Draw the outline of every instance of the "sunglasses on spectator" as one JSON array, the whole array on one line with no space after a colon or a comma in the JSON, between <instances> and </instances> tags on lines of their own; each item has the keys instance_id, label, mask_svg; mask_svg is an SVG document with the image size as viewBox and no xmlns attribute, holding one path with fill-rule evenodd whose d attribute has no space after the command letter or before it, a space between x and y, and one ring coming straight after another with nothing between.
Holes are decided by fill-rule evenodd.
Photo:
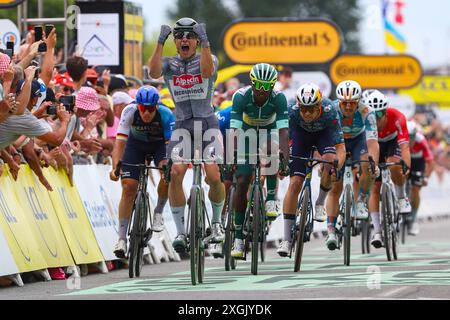
<instances>
[{"instance_id":1,"label":"sunglasses on spectator","mask_svg":"<svg viewBox=\"0 0 450 320\"><path fill-rule=\"evenodd\" d=\"M375 113L377 118L380 119L385 116L386 112L384 111L376 111Z\"/></svg>"},{"instance_id":2,"label":"sunglasses on spectator","mask_svg":"<svg viewBox=\"0 0 450 320\"><path fill-rule=\"evenodd\" d=\"M141 105L142 104L138 105L138 108L141 113L145 113L147 110L149 113L153 113L156 110L157 106L158 105L153 105L149 106Z\"/></svg>"},{"instance_id":3,"label":"sunglasses on spectator","mask_svg":"<svg viewBox=\"0 0 450 320\"><path fill-rule=\"evenodd\" d=\"M274 84L270 82L258 81L253 81L252 84L255 89L259 91L260 90L269 91L273 89Z\"/></svg>"},{"instance_id":4,"label":"sunglasses on spectator","mask_svg":"<svg viewBox=\"0 0 450 320\"><path fill-rule=\"evenodd\" d=\"M197 34L193 32L184 31L179 31L174 33L174 38L177 39L183 39L185 36L188 39L196 39L198 38Z\"/></svg>"}]
</instances>

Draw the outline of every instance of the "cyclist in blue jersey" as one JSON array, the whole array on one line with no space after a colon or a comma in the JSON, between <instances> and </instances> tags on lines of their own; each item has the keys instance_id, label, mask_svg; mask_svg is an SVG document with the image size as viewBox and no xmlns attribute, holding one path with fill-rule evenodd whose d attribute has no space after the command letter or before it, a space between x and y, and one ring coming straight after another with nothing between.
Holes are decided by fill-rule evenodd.
<instances>
[{"instance_id":1,"label":"cyclist in blue jersey","mask_svg":"<svg viewBox=\"0 0 450 320\"><path fill-rule=\"evenodd\" d=\"M161 167L166 164L166 145L170 140L174 122L174 116L168 108L159 104L159 95L157 89L151 86L144 86L138 90L135 102L129 105L123 110L117 134L113 156L113 168L110 174L111 181L119 181L115 173L119 160L131 164L143 164L147 155L152 157L156 165ZM138 187L139 175L139 169L135 167L128 167L124 166L121 171L122 195L119 206L119 240L115 247L114 252L118 258L125 258L127 250L127 232L129 221ZM158 186L158 201L155 209L153 230L159 232L164 228L162 213L168 198L168 185L162 177Z\"/></svg>"},{"instance_id":2,"label":"cyclist in blue jersey","mask_svg":"<svg viewBox=\"0 0 450 320\"><path fill-rule=\"evenodd\" d=\"M291 155L297 157L310 157L313 147L316 147L323 160L330 161L338 160L341 169L345 161L345 148L342 130L337 112L332 103L329 99L323 99L320 89L316 84L309 83L300 87L296 94L297 103L289 108L289 112L292 150ZM295 215L297 208L298 197L306 175L306 162L292 157L289 164L291 177L288 190L285 196L283 207L284 219L284 237L277 251L280 256L284 257L288 256L291 249L292 229L295 222ZM327 218L324 205L325 199L332 186L332 181L336 179L336 173L330 165L325 165L322 171L319 196L315 204L315 220L322 222Z\"/></svg>"},{"instance_id":3,"label":"cyclist in blue jersey","mask_svg":"<svg viewBox=\"0 0 450 320\"><path fill-rule=\"evenodd\" d=\"M377 165L379 155L378 134L375 114L373 110L362 102L362 91L361 86L356 82L351 80L347 80L340 83L337 87L336 92L337 100L332 102L338 113L344 136L346 153L351 153L352 161L364 160L367 161L370 155ZM361 163L360 168L359 189L354 187L356 203L355 208L356 219L364 220L368 218L369 214L368 209L368 202L370 189L373 183L376 172L371 173L369 163ZM335 250L337 247L337 238L335 232L335 228L339 211L339 201L343 188L343 179L334 184L332 189L327 199L327 212L328 236L326 244L329 250Z\"/></svg>"}]
</instances>

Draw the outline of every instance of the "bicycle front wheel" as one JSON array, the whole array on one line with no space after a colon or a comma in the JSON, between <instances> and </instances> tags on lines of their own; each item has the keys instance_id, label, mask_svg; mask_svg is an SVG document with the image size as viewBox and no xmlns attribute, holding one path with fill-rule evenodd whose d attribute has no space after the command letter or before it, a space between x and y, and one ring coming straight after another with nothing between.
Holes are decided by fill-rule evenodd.
<instances>
[{"instance_id":1,"label":"bicycle front wheel","mask_svg":"<svg viewBox=\"0 0 450 320\"><path fill-rule=\"evenodd\" d=\"M353 204L352 201L352 196L351 187L347 185L344 194L345 198L344 217L344 264L349 267L350 263L350 258L352 223L351 212Z\"/></svg>"},{"instance_id":2,"label":"bicycle front wheel","mask_svg":"<svg viewBox=\"0 0 450 320\"><path fill-rule=\"evenodd\" d=\"M225 264L225 270L227 271L234 270L236 266L236 261L231 255L232 248L234 241L234 232L235 234L233 209L234 203L233 199L235 191L234 185L230 190L226 210L227 222L225 230L224 252Z\"/></svg>"},{"instance_id":3,"label":"bicycle front wheel","mask_svg":"<svg viewBox=\"0 0 450 320\"><path fill-rule=\"evenodd\" d=\"M134 279L134 276L139 277L140 275L143 263L143 252L144 248L143 243L143 238L145 234L146 228L146 220L147 212L146 207L147 207L144 195L140 193L136 196L135 209L133 215L133 224L130 239L129 267L129 277Z\"/></svg>"},{"instance_id":4,"label":"bicycle front wheel","mask_svg":"<svg viewBox=\"0 0 450 320\"><path fill-rule=\"evenodd\" d=\"M198 201L199 196L200 198L199 192L197 188L192 188L190 196L190 212L189 217L190 221L189 240L190 262L191 280L193 285L197 285L198 281L200 254L200 243L201 239L199 230L200 224L199 226L198 216L200 216Z\"/></svg>"},{"instance_id":5,"label":"bicycle front wheel","mask_svg":"<svg viewBox=\"0 0 450 320\"><path fill-rule=\"evenodd\" d=\"M307 219L309 203L310 195L310 189L306 187L303 193L303 197L301 200L301 206L297 213L301 215L300 219L300 223L296 232L296 246L295 253L294 272L298 272L300 270L303 252L305 232L305 228Z\"/></svg>"},{"instance_id":6,"label":"bicycle front wheel","mask_svg":"<svg viewBox=\"0 0 450 320\"><path fill-rule=\"evenodd\" d=\"M260 233L263 232L261 225L262 218L261 205L261 197L259 188L254 188L253 197L252 220L252 251L251 272L253 275L257 275L258 269L258 257L259 249Z\"/></svg>"},{"instance_id":7,"label":"bicycle front wheel","mask_svg":"<svg viewBox=\"0 0 450 320\"><path fill-rule=\"evenodd\" d=\"M382 208L381 212L382 214L381 218L382 218L384 240L384 244L388 261L391 261L393 257L392 250L392 234L390 228L390 224L392 220L392 210L393 206L391 202L390 192L389 188L386 184L382 189L381 200Z\"/></svg>"}]
</instances>

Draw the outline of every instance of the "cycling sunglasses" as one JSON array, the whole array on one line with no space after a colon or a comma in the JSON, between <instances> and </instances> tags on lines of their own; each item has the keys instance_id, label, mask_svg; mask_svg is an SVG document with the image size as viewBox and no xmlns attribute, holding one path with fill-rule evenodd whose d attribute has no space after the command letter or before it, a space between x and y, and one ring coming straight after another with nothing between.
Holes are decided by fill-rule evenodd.
<instances>
[{"instance_id":1,"label":"cycling sunglasses","mask_svg":"<svg viewBox=\"0 0 450 320\"><path fill-rule=\"evenodd\" d=\"M375 112L377 119L380 119L385 116L386 112L384 111L377 111Z\"/></svg>"},{"instance_id":2,"label":"cycling sunglasses","mask_svg":"<svg viewBox=\"0 0 450 320\"><path fill-rule=\"evenodd\" d=\"M268 91L272 90L273 86L273 83L261 81L253 81L252 84L255 89L259 91L260 90Z\"/></svg>"},{"instance_id":3,"label":"cycling sunglasses","mask_svg":"<svg viewBox=\"0 0 450 320\"><path fill-rule=\"evenodd\" d=\"M147 110L149 113L153 113L156 110L157 106L158 105L153 105L147 106L139 104L138 106L138 110L142 113L145 113Z\"/></svg>"},{"instance_id":4,"label":"cycling sunglasses","mask_svg":"<svg viewBox=\"0 0 450 320\"><path fill-rule=\"evenodd\" d=\"M174 38L177 39L183 39L185 36L188 39L196 39L198 38L197 34L193 32L183 31L179 31L174 33Z\"/></svg>"}]
</instances>

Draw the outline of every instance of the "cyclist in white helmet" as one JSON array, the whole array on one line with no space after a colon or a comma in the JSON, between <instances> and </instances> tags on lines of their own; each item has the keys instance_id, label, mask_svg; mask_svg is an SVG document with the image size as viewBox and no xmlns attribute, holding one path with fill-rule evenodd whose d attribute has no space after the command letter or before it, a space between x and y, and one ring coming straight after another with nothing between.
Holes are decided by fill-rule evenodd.
<instances>
[{"instance_id":1,"label":"cyclist in white helmet","mask_svg":"<svg viewBox=\"0 0 450 320\"><path fill-rule=\"evenodd\" d=\"M401 112L394 108L388 106L388 99L384 94L376 89L366 100L367 103L375 112L377 120L378 138L380 153L379 162L398 162L400 158L404 160L409 169L411 165L411 158L409 146L409 138L406 118ZM374 235L371 244L376 248L381 248L383 244L381 232L379 204L381 180L381 176L379 176L371 191L369 203L369 209L374 227ZM406 214L411 212L411 206L405 189L406 179L409 174L409 170L404 175L400 166L392 166L390 169L392 179L398 199L399 211L400 214Z\"/></svg>"},{"instance_id":2,"label":"cyclist in white helmet","mask_svg":"<svg viewBox=\"0 0 450 320\"><path fill-rule=\"evenodd\" d=\"M349 79L338 84L336 92L337 100L333 102L339 116L344 136L346 153L351 153L352 161L363 160L368 160L370 154L377 165L379 154L378 136L375 112L361 102L362 94L361 86L356 82ZM363 220L368 219L369 215L368 208L368 203L370 188L374 181L375 172L370 173L370 165L367 163L361 163L360 168L359 190L355 187L356 209L356 218ZM339 201L343 188L343 179L335 183L327 199L327 219L329 236L327 246L331 250L337 249L337 238L335 235L335 228L339 211Z\"/></svg>"}]
</instances>

